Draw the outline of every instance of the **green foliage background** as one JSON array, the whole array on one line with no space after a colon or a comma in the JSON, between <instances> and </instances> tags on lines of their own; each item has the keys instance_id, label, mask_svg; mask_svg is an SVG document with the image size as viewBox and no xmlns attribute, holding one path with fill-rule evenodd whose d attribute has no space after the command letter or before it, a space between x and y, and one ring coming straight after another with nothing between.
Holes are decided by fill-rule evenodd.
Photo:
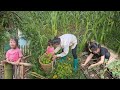
<instances>
[{"instance_id":1,"label":"green foliage background","mask_svg":"<svg viewBox=\"0 0 120 90\"><path fill-rule=\"evenodd\" d=\"M83 50L85 42L88 40L94 39L99 42L99 43L104 44L108 47L119 53L120 53L120 12L118 11L13 11L5 11L4 14L0 12L0 44L3 44L3 41L7 41L4 39L7 39L6 34L8 32L6 28L10 22L13 22L12 26L13 24L12 30L16 31L16 28L19 28L23 33L27 39L28 40L30 41L30 49L32 53L32 55L31 62L36 65L35 66L32 71L36 71L38 73L42 73L38 68L40 67L38 63L38 57L44 53L47 45L47 41L57 35L58 36L67 33L71 33L76 35L78 39L79 42L78 47L78 53L79 53Z\"/></svg>"}]
</instances>

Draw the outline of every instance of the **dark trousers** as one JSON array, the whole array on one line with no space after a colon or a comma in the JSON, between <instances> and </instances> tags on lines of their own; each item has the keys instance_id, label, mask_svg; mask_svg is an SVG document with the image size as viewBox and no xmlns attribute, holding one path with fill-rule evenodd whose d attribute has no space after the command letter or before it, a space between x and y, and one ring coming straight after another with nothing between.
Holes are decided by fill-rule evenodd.
<instances>
[{"instance_id":1,"label":"dark trousers","mask_svg":"<svg viewBox=\"0 0 120 90\"><path fill-rule=\"evenodd\" d=\"M105 58L108 59L110 58L110 53L109 52L105 54Z\"/></svg>"},{"instance_id":2,"label":"dark trousers","mask_svg":"<svg viewBox=\"0 0 120 90\"><path fill-rule=\"evenodd\" d=\"M72 48L72 54L74 59L77 59L77 53L76 55L77 49L77 44L76 46L73 50ZM64 52L64 49L62 49L62 52Z\"/></svg>"}]
</instances>

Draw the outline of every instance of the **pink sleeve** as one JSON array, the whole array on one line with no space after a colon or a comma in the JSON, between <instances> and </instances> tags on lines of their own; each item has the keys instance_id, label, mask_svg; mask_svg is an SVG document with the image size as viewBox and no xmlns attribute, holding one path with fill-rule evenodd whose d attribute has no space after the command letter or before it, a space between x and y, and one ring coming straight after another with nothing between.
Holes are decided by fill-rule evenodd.
<instances>
[{"instance_id":1,"label":"pink sleeve","mask_svg":"<svg viewBox=\"0 0 120 90\"><path fill-rule=\"evenodd\" d=\"M20 49L19 51L19 58L23 57L23 55Z\"/></svg>"},{"instance_id":2,"label":"pink sleeve","mask_svg":"<svg viewBox=\"0 0 120 90\"><path fill-rule=\"evenodd\" d=\"M6 58L10 57L9 56L9 51L7 51L6 54Z\"/></svg>"}]
</instances>

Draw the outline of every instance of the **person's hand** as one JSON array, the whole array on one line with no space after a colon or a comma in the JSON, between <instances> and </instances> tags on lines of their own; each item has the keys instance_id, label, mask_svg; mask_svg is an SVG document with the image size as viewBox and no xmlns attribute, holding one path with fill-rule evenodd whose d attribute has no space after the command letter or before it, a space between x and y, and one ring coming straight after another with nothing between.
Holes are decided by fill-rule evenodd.
<instances>
[{"instance_id":1,"label":"person's hand","mask_svg":"<svg viewBox=\"0 0 120 90\"><path fill-rule=\"evenodd\" d=\"M8 59L7 62L7 63L11 63Z\"/></svg>"},{"instance_id":2,"label":"person's hand","mask_svg":"<svg viewBox=\"0 0 120 90\"><path fill-rule=\"evenodd\" d=\"M10 64L15 65L15 62L9 62Z\"/></svg>"},{"instance_id":3,"label":"person's hand","mask_svg":"<svg viewBox=\"0 0 120 90\"><path fill-rule=\"evenodd\" d=\"M5 60L7 61L5 62L10 63L10 60L8 59Z\"/></svg>"},{"instance_id":4,"label":"person's hand","mask_svg":"<svg viewBox=\"0 0 120 90\"><path fill-rule=\"evenodd\" d=\"M93 64L89 66L88 69L90 69L94 67L94 64Z\"/></svg>"},{"instance_id":5,"label":"person's hand","mask_svg":"<svg viewBox=\"0 0 120 90\"><path fill-rule=\"evenodd\" d=\"M2 63L1 64L3 65L8 61L4 60L0 62Z\"/></svg>"},{"instance_id":6,"label":"person's hand","mask_svg":"<svg viewBox=\"0 0 120 90\"><path fill-rule=\"evenodd\" d=\"M57 57L58 56L54 55L53 56L52 60L54 61Z\"/></svg>"},{"instance_id":7,"label":"person's hand","mask_svg":"<svg viewBox=\"0 0 120 90\"><path fill-rule=\"evenodd\" d=\"M47 55L47 53L42 54L45 55Z\"/></svg>"},{"instance_id":8,"label":"person's hand","mask_svg":"<svg viewBox=\"0 0 120 90\"><path fill-rule=\"evenodd\" d=\"M16 65L20 64L19 63L19 61L15 62Z\"/></svg>"},{"instance_id":9,"label":"person's hand","mask_svg":"<svg viewBox=\"0 0 120 90\"><path fill-rule=\"evenodd\" d=\"M82 68L83 67L87 64L81 64Z\"/></svg>"}]
</instances>

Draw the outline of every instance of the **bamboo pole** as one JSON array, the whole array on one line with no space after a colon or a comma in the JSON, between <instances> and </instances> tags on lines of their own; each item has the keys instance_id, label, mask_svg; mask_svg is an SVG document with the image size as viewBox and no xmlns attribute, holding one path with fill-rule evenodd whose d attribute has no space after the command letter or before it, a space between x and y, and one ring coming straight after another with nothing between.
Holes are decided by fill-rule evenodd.
<instances>
[{"instance_id":1,"label":"bamboo pole","mask_svg":"<svg viewBox=\"0 0 120 90\"><path fill-rule=\"evenodd\" d=\"M4 65L4 78L7 79L13 79L13 72L12 65L13 65L17 66L16 65L14 62L9 63L5 60L1 62L3 63L1 65L5 64ZM20 70L18 71L20 71L19 75L20 73L20 78L23 79L24 77L24 66L30 67L33 66L29 63L26 63L20 62L18 65L20 65ZM17 73L16 74L17 76Z\"/></svg>"},{"instance_id":2,"label":"bamboo pole","mask_svg":"<svg viewBox=\"0 0 120 90\"><path fill-rule=\"evenodd\" d=\"M35 72L31 72L30 74L35 77L41 79L47 79L47 78Z\"/></svg>"},{"instance_id":3,"label":"bamboo pole","mask_svg":"<svg viewBox=\"0 0 120 90\"><path fill-rule=\"evenodd\" d=\"M12 64L6 63L4 65L4 79L13 79L13 73Z\"/></svg>"},{"instance_id":4,"label":"bamboo pole","mask_svg":"<svg viewBox=\"0 0 120 90\"><path fill-rule=\"evenodd\" d=\"M17 65L29 66L31 66L33 65L29 63L25 63L21 62ZM8 64L15 65L17 64L13 62L11 62ZM1 62L5 64L7 63L9 63L5 60Z\"/></svg>"}]
</instances>

